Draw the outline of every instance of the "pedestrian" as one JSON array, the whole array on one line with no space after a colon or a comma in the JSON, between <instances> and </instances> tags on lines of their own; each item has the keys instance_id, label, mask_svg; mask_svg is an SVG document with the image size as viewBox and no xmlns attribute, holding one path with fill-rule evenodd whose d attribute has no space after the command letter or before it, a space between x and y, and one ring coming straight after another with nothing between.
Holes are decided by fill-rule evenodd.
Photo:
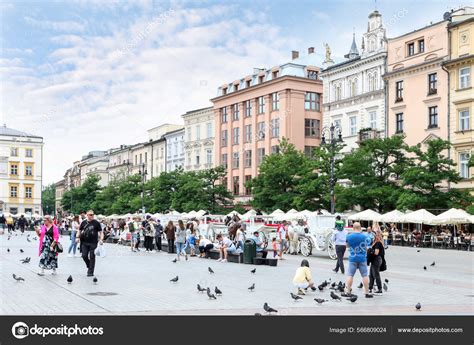
<instances>
[{"instance_id":1,"label":"pedestrian","mask_svg":"<svg viewBox=\"0 0 474 345\"><path fill-rule=\"evenodd\" d=\"M369 293L372 293L375 281L378 289L375 293L380 294L382 293L382 283L380 275L380 270L385 258L384 259L385 251L384 246L382 240L382 234L379 229L375 234L374 242L371 248L369 248L367 255L367 262L370 263L370 272L369 289Z\"/></svg>"},{"instance_id":2,"label":"pedestrian","mask_svg":"<svg viewBox=\"0 0 474 345\"><path fill-rule=\"evenodd\" d=\"M237 250L234 244L229 238L225 237L221 234L218 234L216 238L219 244L220 258L216 261L223 262L227 262L228 254L229 253L233 253Z\"/></svg>"},{"instance_id":3,"label":"pedestrian","mask_svg":"<svg viewBox=\"0 0 474 345\"><path fill-rule=\"evenodd\" d=\"M188 260L188 257L186 251L186 229L182 220L178 220L178 227L176 233L176 244L177 258L179 262L181 254L184 254L186 260Z\"/></svg>"},{"instance_id":4,"label":"pedestrian","mask_svg":"<svg viewBox=\"0 0 474 345\"><path fill-rule=\"evenodd\" d=\"M285 219L280 225L277 230L277 234L280 246L279 257L280 260L285 260L282 256L284 251L288 249L287 232L287 223Z\"/></svg>"},{"instance_id":5,"label":"pedestrian","mask_svg":"<svg viewBox=\"0 0 474 345\"><path fill-rule=\"evenodd\" d=\"M344 262L343 260L346 249L346 243L347 231L344 227L344 223L339 215L336 218L335 230L333 231L332 240L334 242L336 250L337 260L335 269L332 269L336 274L340 268L342 274L346 273L345 272Z\"/></svg>"},{"instance_id":6,"label":"pedestrian","mask_svg":"<svg viewBox=\"0 0 474 345\"><path fill-rule=\"evenodd\" d=\"M190 248L190 256L192 257L196 256L195 252L196 244L196 239L197 241L196 234L196 230L194 229L194 225L189 228L191 229L191 233L187 235L186 246Z\"/></svg>"},{"instance_id":7,"label":"pedestrian","mask_svg":"<svg viewBox=\"0 0 474 345\"><path fill-rule=\"evenodd\" d=\"M87 276L90 277L94 275L95 263L95 250L98 244L103 244L103 234L101 226L99 222L94 219L94 214L93 210L89 210L86 214L86 218L80 225L78 233L76 236L77 241L81 241L81 249L82 257L86 265L87 269Z\"/></svg>"},{"instance_id":8,"label":"pedestrian","mask_svg":"<svg viewBox=\"0 0 474 345\"><path fill-rule=\"evenodd\" d=\"M13 229L13 227L14 221L12 216L10 215L6 218L6 222L9 234L10 233L12 233Z\"/></svg>"},{"instance_id":9,"label":"pedestrian","mask_svg":"<svg viewBox=\"0 0 474 345\"><path fill-rule=\"evenodd\" d=\"M288 227L289 247L289 254L292 255L297 255L298 249L298 245L299 237L298 230L301 226L299 222L296 225L291 223Z\"/></svg>"},{"instance_id":10,"label":"pedestrian","mask_svg":"<svg viewBox=\"0 0 474 345\"><path fill-rule=\"evenodd\" d=\"M159 219L157 219L154 225L155 229L155 240L156 250L159 252L161 252L162 248L162 243L163 227Z\"/></svg>"},{"instance_id":11,"label":"pedestrian","mask_svg":"<svg viewBox=\"0 0 474 345\"><path fill-rule=\"evenodd\" d=\"M301 263L300 267L297 268L293 281L294 286L297 288L297 295L305 295L305 290L309 287L314 291L317 289L314 285L308 260L304 259Z\"/></svg>"},{"instance_id":12,"label":"pedestrian","mask_svg":"<svg viewBox=\"0 0 474 345\"><path fill-rule=\"evenodd\" d=\"M22 214L18 220L18 227L23 235L24 232L27 224L27 221L23 214Z\"/></svg>"},{"instance_id":13,"label":"pedestrian","mask_svg":"<svg viewBox=\"0 0 474 345\"><path fill-rule=\"evenodd\" d=\"M260 232L256 231L252 234L254 235L249 238L254 241L256 245L256 252L262 254L262 258L266 258L267 257L267 253L266 249L265 244L260 238L259 233Z\"/></svg>"},{"instance_id":14,"label":"pedestrian","mask_svg":"<svg viewBox=\"0 0 474 345\"><path fill-rule=\"evenodd\" d=\"M388 227L383 227L383 231L382 236L383 236L384 248L387 249L388 247L388 242L389 232L387 228Z\"/></svg>"},{"instance_id":15,"label":"pedestrian","mask_svg":"<svg viewBox=\"0 0 474 345\"><path fill-rule=\"evenodd\" d=\"M68 257L71 257L76 255L76 249L77 245L76 238L77 232L79 229L80 224L79 223L79 216L77 215L73 218L71 226L70 245L68 251ZM73 254L71 256L71 252L72 250Z\"/></svg>"},{"instance_id":16,"label":"pedestrian","mask_svg":"<svg viewBox=\"0 0 474 345\"><path fill-rule=\"evenodd\" d=\"M367 243L367 247L370 247L372 244L374 240L374 232L372 227L370 226L368 226L367 229L367 240L366 238Z\"/></svg>"},{"instance_id":17,"label":"pedestrian","mask_svg":"<svg viewBox=\"0 0 474 345\"><path fill-rule=\"evenodd\" d=\"M59 231L57 227L53 223L52 217L47 214L44 218L44 223L41 227L36 229L36 232L39 238L39 266L40 270L37 275L44 275L44 270L52 270L52 274L55 275L58 267L58 258L57 245L59 241Z\"/></svg>"},{"instance_id":18,"label":"pedestrian","mask_svg":"<svg viewBox=\"0 0 474 345\"><path fill-rule=\"evenodd\" d=\"M146 218L145 233L145 244L146 252L150 252L149 253L153 252L153 239L155 235L155 223L153 219L150 215L147 215Z\"/></svg>"},{"instance_id":19,"label":"pedestrian","mask_svg":"<svg viewBox=\"0 0 474 345\"><path fill-rule=\"evenodd\" d=\"M136 240L134 248L138 253L140 251L139 246L141 242L141 236L143 233L144 225L143 227L143 222L141 222L141 219L138 215L135 219L134 226L136 230L135 231Z\"/></svg>"},{"instance_id":20,"label":"pedestrian","mask_svg":"<svg viewBox=\"0 0 474 345\"><path fill-rule=\"evenodd\" d=\"M237 229L236 233L235 240L236 249L240 249L241 252L245 251L244 250L244 232L241 227L240 225Z\"/></svg>"},{"instance_id":21,"label":"pedestrian","mask_svg":"<svg viewBox=\"0 0 474 345\"><path fill-rule=\"evenodd\" d=\"M0 214L0 229L3 230L5 229L6 225L6 219L4 215L2 214Z\"/></svg>"},{"instance_id":22,"label":"pedestrian","mask_svg":"<svg viewBox=\"0 0 474 345\"><path fill-rule=\"evenodd\" d=\"M273 257L275 258L278 254L278 244L276 239L275 236L272 240Z\"/></svg>"},{"instance_id":23,"label":"pedestrian","mask_svg":"<svg viewBox=\"0 0 474 345\"><path fill-rule=\"evenodd\" d=\"M201 258L208 258L209 254L209 251L214 248L214 246L212 242L208 239L202 236L201 235L198 244L198 246Z\"/></svg>"},{"instance_id":24,"label":"pedestrian","mask_svg":"<svg viewBox=\"0 0 474 345\"><path fill-rule=\"evenodd\" d=\"M165 229L165 232L168 244L168 252L169 254L173 254L175 249L175 245L174 243L176 236L176 228L171 220L168 223L168 224Z\"/></svg>"},{"instance_id":25,"label":"pedestrian","mask_svg":"<svg viewBox=\"0 0 474 345\"><path fill-rule=\"evenodd\" d=\"M360 222L355 222L353 225L353 233L347 235L346 241L349 248L349 262L347 279L346 284L346 295L350 295L352 292L353 277L358 269L363 280L364 291L366 298L372 298L374 295L369 294L368 287L369 283L367 261L367 250L368 236L369 235L362 233Z\"/></svg>"}]
</instances>

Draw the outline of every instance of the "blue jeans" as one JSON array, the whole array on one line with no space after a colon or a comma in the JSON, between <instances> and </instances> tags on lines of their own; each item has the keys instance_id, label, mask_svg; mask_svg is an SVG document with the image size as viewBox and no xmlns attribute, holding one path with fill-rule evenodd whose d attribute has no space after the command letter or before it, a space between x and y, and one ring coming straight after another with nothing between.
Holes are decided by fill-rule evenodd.
<instances>
[{"instance_id":1,"label":"blue jeans","mask_svg":"<svg viewBox=\"0 0 474 345\"><path fill-rule=\"evenodd\" d=\"M186 247L186 243L176 242L177 254L179 260L180 253L183 252L186 256L186 250L185 252Z\"/></svg>"},{"instance_id":2,"label":"blue jeans","mask_svg":"<svg viewBox=\"0 0 474 345\"><path fill-rule=\"evenodd\" d=\"M366 261L360 262L353 262L349 261L348 273L348 277L349 276L353 277L355 274L357 270L359 270L362 278L367 277L368 275L368 270L367 263Z\"/></svg>"},{"instance_id":3,"label":"blue jeans","mask_svg":"<svg viewBox=\"0 0 474 345\"><path fill-rule=\"evenodd\" d=\"M71 240L70 245L68 250L68 254L71 253L71 249L73 251L73 255L77 254L76 253L76 249L77 245L76 240L76 231L72 231L71 236Z\"/></svg>"}]
</instances>

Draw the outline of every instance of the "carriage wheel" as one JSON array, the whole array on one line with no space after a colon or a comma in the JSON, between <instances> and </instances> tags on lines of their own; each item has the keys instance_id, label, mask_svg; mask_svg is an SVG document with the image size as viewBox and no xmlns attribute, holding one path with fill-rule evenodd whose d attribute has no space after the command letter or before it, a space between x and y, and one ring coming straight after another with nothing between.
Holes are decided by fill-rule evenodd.
<instances>
[{"instance_id":1,"label":"carriage wheel","mask_svg":"<svg viewBox=\"0 0 474 345\"><path fill-rule=\"evenodd\" d=\"M266 232L260 231L260 236L259 236L262 240L262 241L264 244L264 248L267 248L268 247L269 239L265 233Z\"/></svg>"},{"instance_id":2,"label":"carriage wheel","mask_svg":"<svg viewBox=\"0 0 474 345\"><path fill-rule=\"evenodd\" d=\"M303 256L310 256L312 251L312 246L311 242L308 238L304 237L302 237L301 239L300 237L299 243L300 251Z\"/></svg>"},{"instance_id":3,"label":"carriage wheel","mask_svg":"<svg viewBox=\"0 0 474 345\"><path fill-rule=\"evenodd\" d=\"M327 246L327 251L330 258L334 260L337 259L335 244L332 240L332 235L328 235L327 240L326 238Z\"/></svg>"}]
</instances>

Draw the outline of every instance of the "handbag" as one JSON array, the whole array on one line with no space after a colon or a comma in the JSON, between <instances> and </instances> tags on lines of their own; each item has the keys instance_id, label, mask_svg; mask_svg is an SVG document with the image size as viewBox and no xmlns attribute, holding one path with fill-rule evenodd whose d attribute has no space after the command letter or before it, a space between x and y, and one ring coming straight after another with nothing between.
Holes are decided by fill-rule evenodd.
<instances>
[{"instance_id":1,"label":"handbag","mask_svg":"<svg viewBox=\"0 0 474 345\"><path fill-rule=\"evenodd\" d=\"M63 251L63 247L61 243L59 242L52 242L55 243L54 246L54 247L53 251L57 253L62 253Z\"/></svg>"},{"instance_id":2,"label":"handbag","mask_svg":"<svg viewBox=\"0 0 474 345\"><path fill-rule=\"evenodd\" d=\"M367 264L369 264L373 261L375 254L375 249L373 247L369 247L371 248L368 248L367 253Z\"/></svg>"},{"instance_id":3,"label":"handbag","mask_svg":"<svg viewBox=\"0 0 474 345\"><path fill-rule=\"evenodd\" d=\"M382 263L379 270L381 272L386 271L387 269L386 261L384 257L382 259Z\"/></svg>"}]
</instances>

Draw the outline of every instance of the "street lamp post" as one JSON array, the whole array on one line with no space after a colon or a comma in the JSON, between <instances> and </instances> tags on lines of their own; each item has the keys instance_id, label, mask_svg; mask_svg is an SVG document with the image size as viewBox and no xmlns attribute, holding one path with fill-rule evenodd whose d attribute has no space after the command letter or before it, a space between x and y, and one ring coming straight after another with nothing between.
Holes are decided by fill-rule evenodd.
<instances>
[{"instance_id":1,"label":"street lamp post","mask_svg":"<svg viewBox=\"0 0 474 345\"><path fill-rule=\"evenodd\" d=\"M329 127L325 126L322 130L322 136L321 145L328 145L331 150L331 155L330 178L330 192L331 210L331 214L335 214L335 193L334 191L336 182L335 175L335 149L337 144L343 142L342 137L342 131L340 127L332 123ZM326 134L328 134L328 138L329 142L326 142Z\"/></svg>"},{"instance_id":2,"label":"street lamp post","mask_svg":"<svg viewBox=\"0 0 474 345\"><path fill-rule=\"evenodd\" d=\"M74 185L72 181L71 180L70 186L71 202L71 204L70 213L73 214L73 191Z\"/></svg>"},{"instance_id":3,"label":"street lamp post","mask_svg":"<svg viewBox=\"0 0 474 345\"><path fill-rule=\"evenodd\" d=\"M146 171L145 163L142 163L140 166L139 174L140 174L142 182L142 192L141 196L142 206L142 218L143 218L145 214L144 197L144 186L145 178L147 174L147 169Z\"/></svg>"}]
</instances>

